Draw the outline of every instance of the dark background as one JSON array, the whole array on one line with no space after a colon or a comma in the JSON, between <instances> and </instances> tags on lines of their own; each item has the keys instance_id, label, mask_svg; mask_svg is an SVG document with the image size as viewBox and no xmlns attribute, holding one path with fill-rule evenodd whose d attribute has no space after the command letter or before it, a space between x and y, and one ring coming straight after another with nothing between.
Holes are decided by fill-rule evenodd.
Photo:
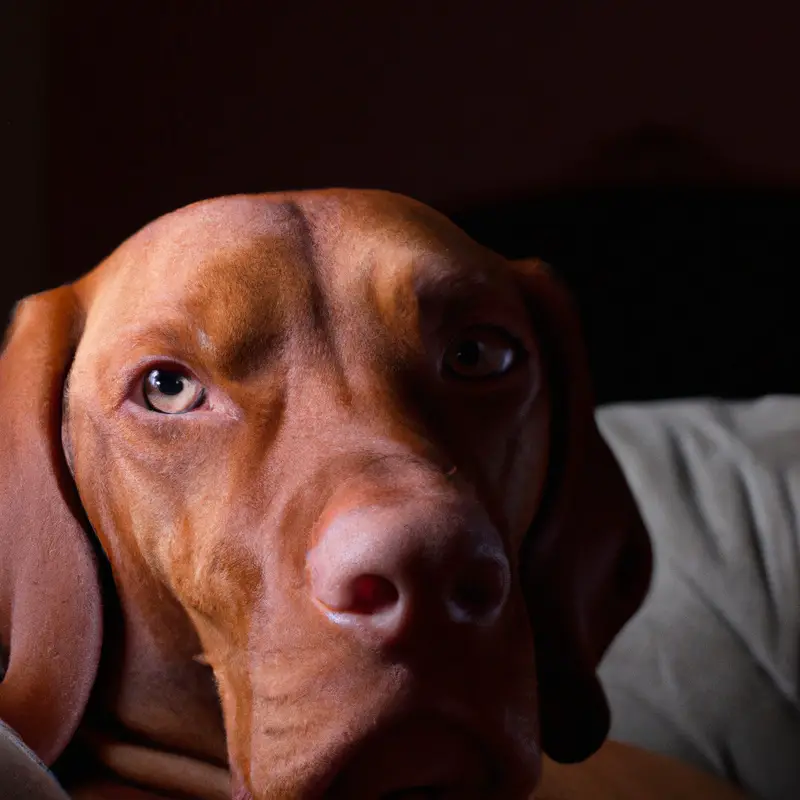
<instances>
[{"instance_id":1,"label":"dark background","mask_svg":"<svg viewBox=\"0 0 800 800\"><path fill-rule=\"evenodd\" d=\"M6 97L2 107L3 206L0 311L4 316L17 297L77 277L147 220L188 202L224 193L340 185L388 188L410 194L450 214L476 238L511 256L540 255L555 265L576 293L584 318L599 401L702 395L745 397L774 392L800 392L795 278L800 202L800 112L798 108L800 4L787 0L756 5L705 0L559 0L555 2L440 0L318 2L142 2L3 0L0 19L0 65Z\"/></svg>"}]
</instances>

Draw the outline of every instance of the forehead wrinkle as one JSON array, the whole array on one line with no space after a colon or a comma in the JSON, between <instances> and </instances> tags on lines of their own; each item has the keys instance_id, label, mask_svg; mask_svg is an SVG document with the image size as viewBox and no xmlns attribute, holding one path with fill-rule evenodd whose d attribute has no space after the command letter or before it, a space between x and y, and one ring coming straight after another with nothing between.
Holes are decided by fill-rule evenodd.
<instances>
[{"instance_id":1,"label":"forehead wrinkle","mask_svg":"<svg viewBox=\"0 0 800 800\"><path fill-rule=\"evenodd\" d=\"M301 255L301 262L307 271L306 278L309 291L307 296L310 319L314 327L323 333L324 337L329 343L332 339L332 332L330 326L330 310L321 281L318 266L324 263L324 258L320 258L320 249L316 239L314 225L312 219L307 216L302 206L294 201L288 205L289 212L296 224L296 243Z\"/></svg>"},{"instance_id":2,"label":"forehead wrinkle","mask_svg":"<svg viewBox=\"0 0 800 800\"><path fill-rule=\"evenodd\" d=\"M341 344L342 325L336 323L341 321L341 310L331 278L345 272L352 267L352 260L339 261L335 256L335 243L343 232L335 225L332 232L328 215L315 215L308 204L293 198L287 205L287 210L294 223L294 243L302 256L298 261L304 268L304 284L306 291L301 299L302 303L295 312L296 319L301 319L303 324L295 327L302 331L302 347L320 364L324 362L328 378L332 381L343 400L347 403L352 399ZM349 328L350 317L345 313L345 330Z\"/></svg>"}]
</instances>

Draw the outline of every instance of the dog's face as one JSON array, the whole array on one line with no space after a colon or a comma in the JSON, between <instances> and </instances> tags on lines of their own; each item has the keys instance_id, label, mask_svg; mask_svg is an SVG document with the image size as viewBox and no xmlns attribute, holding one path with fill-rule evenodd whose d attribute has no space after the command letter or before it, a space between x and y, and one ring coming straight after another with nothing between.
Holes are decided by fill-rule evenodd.
<instances>
[{"instance_id":1,"label":"dog's face","mask_svg":"<svg viewBox=\"0 0 800 800\"><path fill-rule=\"evenodd\" d=\"M583 497L587 515L563 509L594 485L604 494L607 477L595 475L567 500L560 488L575 468L565 450L570 425L582 426L551 367L560 353L534 287L540 267L511 264L480 247L437 215L415 203L379 193L322 193L305 195L223 199L191 207L149 225L74 288L85 317L65 390L63 446L83 507L111 565L129 625L149 630L149 648L129 660L154 660L165 675L176 653L196 671L212 671L222 705L228 754L238 797L527 797L538 778L541 718L545 747L592 750L604 733L604 705L592 672L605 646L639 603L647 581L649 551L634 511L618 530L601 508L597 532L568 533L569 525L594 524L592 491ZM184 709L158 710L140 696L124 713L130 726L173 742ZM215 733L198 729L196 751L214 751ZM555 713L559 691L587 701ZM558 652L545 667L540 696L536 678L551 646ZM596 436L583 436L586 459L599 445ZM586 722L588 736L571 730Z\"/></svg>"}]
</instances>

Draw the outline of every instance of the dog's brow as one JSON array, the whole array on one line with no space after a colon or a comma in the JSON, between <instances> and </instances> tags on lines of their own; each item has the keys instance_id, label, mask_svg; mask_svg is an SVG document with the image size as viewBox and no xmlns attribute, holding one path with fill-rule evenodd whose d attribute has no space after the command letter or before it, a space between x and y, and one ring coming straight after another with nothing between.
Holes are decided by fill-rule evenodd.
<instances>
[{"instance_id":1,"label":"dog's brow","mask_svg":"<svg viewBox=\"0 0 800 800\"><path fill-rule=\"evenodd\" d=\"M453 266L443 268L433 269L424 267L418 270L414 280L416 293L420 298L435 297L445 294L449 297L460 299L469 299L475 297L479 297L492 287L493 283L490 276L479 270L460 269Z\"/></svg>"},{"instance_id":2,"label":"dog's brow","mask_svg":"<svg viewBox=\"0 0 800 800\"><path fill-rule=\"evenodd\" d=\"M415 280L415 293L421 310L427 309L428 313L466 312L470 309L492 306L512 314L516 311L516 296L507 283L499 276L480 270L461 270L452 267L447 269L420 271Z\"/></svg>"},{"instance_id":3,"label":"dog's brow","mask_svg":"<svg viewBox=\"0 0 800 800\"><path fill-rule=\"evenodd\" d=\"M241 379L258 369L269 358L269 354L280 337L277 333L258 329L235 330L221 341L206 330L185 319L170 321L161 321L153 323L138 323L119 330L117 335L123 339L128 350L149 350L155 355L182 357L191 360L198 358L209 362L232 379Z\"/></svg>"},{"instance_id":4,"label":"dog's brow","mask_svg":"<svg viewBox=\"0 0 800 800\"><path fill-rule=\"evenodd\" d=\"M129 348L162 347L174 351L181 351L185 349L192 343L199 342L197 335L187 324L186 320L177 319L173 321L160 321L156 323L138 323L119 329L117 335L124 340Z\"/></svg>"}]
</instances>

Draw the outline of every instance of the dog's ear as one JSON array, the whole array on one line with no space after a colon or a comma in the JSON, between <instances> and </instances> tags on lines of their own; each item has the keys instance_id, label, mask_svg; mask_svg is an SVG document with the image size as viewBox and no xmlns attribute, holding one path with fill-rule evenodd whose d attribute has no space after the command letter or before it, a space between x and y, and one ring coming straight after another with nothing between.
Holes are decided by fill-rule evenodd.
<instances>
[{"instance_id":1,"label":"dog's ear","mask_svg":"<svg viewBox=\"0 0 800 800\"><path fill-rule=\"evenodd\" d=\"M567 291L542 261L530 260L512 263L542 348L551 398L552 415L550 461L543 501L523 544L520 565L522 585L530 616L536 652L543 751L556 761L571 762L584 760L601 745L609 730L609 707L595 671L604 651L643 599L649 585L651 566L650 541L623 474L596 426L588 366L577 311Z\"/></svg>"},{"instance_id":2,"label":"dog's ear","mask_svg":"<svg viewBox=\"0 0 800 800\"><path fill-rule=\"evenodd\" d=\"M80 335L82 316L74 290L68 286L28 298L18 306L0 355L0 657L0 718L12 726L45 763L52 764L70 740L86 707L98 666L102 634L101 591L92 548L82 523L82 510L64 458L61 435L62 396L68 368Z\"/></svg>"}]
</instances>

